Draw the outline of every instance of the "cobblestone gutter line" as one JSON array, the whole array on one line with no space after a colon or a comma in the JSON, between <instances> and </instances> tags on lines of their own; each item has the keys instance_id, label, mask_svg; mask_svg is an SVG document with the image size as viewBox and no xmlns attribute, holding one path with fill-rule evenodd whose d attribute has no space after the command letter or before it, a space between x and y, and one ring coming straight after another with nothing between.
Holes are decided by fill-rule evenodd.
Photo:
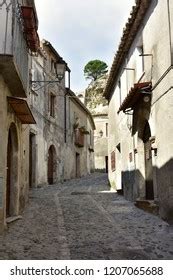
<instances>
[{"instance_id":1,"label":"cobblestone gutter line","mask_svg":"<svg viewBox=\"0 0 173 280\"><path fill-rule=\"evenodd\" d=\"M61 243L61 253L62 259L70 260L70 251L68 245L67 239L66 237L67 233L65 228L64 217L63 219L63 214L59 198L58 196L59 194L58 192L55 196L55 202L57 209L57 220L59 231L59 239Z\"/></svg>"}]
</instances>

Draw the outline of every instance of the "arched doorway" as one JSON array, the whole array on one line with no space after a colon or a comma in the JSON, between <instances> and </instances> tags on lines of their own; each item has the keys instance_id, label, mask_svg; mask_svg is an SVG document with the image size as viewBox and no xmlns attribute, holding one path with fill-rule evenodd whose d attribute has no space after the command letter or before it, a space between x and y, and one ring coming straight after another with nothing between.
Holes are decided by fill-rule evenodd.
<instances>
[{"instance_id":1,"label":"arched doorway","mask_svg":"<svg viewBox=\"0 0 173 280\"><path fill-rule=\"evenodd\" d=\"M151 200L155 199L154 198L153 178L153 173L152 156L151 147L151 143L149 139L151 136L151 132L150 127L148 121L146 121L143 133L143 137L142 138L144 145L144 150L145 168L145 185L146 189L145 191L146 199Z\"/></svg>"},{"instance_id":2,"label":"arched doorway","mask_svg":"<svg viewBox=\"0 0 173 280\"><path fill-rule=\"evenodd\" d=\"M51 145L48 151L48 184L50 184L50 185L54 183L55 178L56 166L56 151L54 146L52 145Z\"/></svg>"},{"instance_id":3,"label":"arched doorway","mask_svg":"<svg viewBox=\"0 0 173 280\"><path fill-rule=\"evenodd\" d=\"M7 154L7 170L6 189L6 217L12 216L17 214L17 209L18 189L18 144L17 131L16 127L14 123L12 123L9 129L8 137Z\"/></svg>"}]
</instances>

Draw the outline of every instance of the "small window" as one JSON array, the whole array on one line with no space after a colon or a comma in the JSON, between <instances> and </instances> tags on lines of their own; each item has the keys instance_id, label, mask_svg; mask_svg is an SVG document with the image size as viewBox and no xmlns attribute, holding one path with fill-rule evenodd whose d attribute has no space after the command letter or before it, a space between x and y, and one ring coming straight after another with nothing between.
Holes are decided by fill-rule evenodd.
<instances>
[{"instance_id":1,"label":"small window","mask_svg":"<svg viewBox=\"0 0 173 280\"><path fill-rule=\"evenodd\" d=\"M56 72L56 63L52 58L51 60L51 72L55 74Z\"/></svg>"},{"instance_id":2,"label":"small window","mask_svg":"<svg viewBox=\"0 0 173 280\"><path fill-rule=\"evenodd\" d=\"M108 123L106 123L106 137L108 137Z\"/></svg>"},{"instance_id":3,"label":"small window","mask_svg":"<svg viewBox=\"0 0 173 280\"><path fill-rule=\"evenodd\" d=\"M119 152L120 154L121 152L121 144L119 143L116 147Z\"/></svg>"},{"instance_id":4,"label":"small window","mask_svg":"<svg viewBox=\"0 0 173 280\"><path fill-rule=\"evenodd\" d=\"M129 154L129 162L132 162L133 160L133 155L131 151Z\"/></svg>"},{"instance_id":5,"label":"small window","mask_svg":"<svg viewBox=\"0 0 173 280\"><path fill-rule=\"evenodd\" d=\"M51 94L50 95L50 116L55 117L55 95Z\"/></svg>"}]
</instances>

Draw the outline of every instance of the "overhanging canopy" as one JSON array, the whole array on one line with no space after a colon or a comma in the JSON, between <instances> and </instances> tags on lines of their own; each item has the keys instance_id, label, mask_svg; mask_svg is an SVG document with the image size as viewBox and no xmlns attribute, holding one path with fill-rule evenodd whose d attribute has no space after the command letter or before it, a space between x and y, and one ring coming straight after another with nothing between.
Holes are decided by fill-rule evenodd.
<instances>
[{"instance_id":1,"label":"overhanging canopy","mask_svg":"<svg viewBox=\"0 0 173 280\"><path fill-rule=\"evenodd\" d=\"M26 101L25 100L13 97L7 97L8 101L8 102L12 108L16 115L20 120L22 124L36 124L36 122L28 105Z\"/></svg>"},{"instance_id":2,"label":"overhanging canopy","mask_svg":"<svg viewBox=\"0 0 173 280\"><path fill-rule=\"evenodd\" d=\"M133 85L135 86L131 88L128 94L121 105L118 111L118 114L121 111L125 112L125 110L132 108L132 110L134 106L146 92L150 92L152 87L151 82L143 82L141 83L137 83ZM146 90L145 91L145 92L142 91Z\"/></svg>"}]
</instances>

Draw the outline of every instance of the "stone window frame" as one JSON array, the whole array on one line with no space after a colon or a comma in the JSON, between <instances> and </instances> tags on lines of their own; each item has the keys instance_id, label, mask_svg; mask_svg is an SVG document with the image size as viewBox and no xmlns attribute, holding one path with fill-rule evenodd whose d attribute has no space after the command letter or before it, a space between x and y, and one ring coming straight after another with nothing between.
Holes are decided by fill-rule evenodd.
<instances>
[{"instance_id":1,"label":"stone window frame","mask_svg":"<svg viewBox=\"0 0 173 280\"><path fill-rule=\"evenodd\" d=\"M50 93L49 100L49 113L51 117L55 118L55 100L56 98L55 93L54 95L51 91Z\"/></svg>"}]
</instances>

